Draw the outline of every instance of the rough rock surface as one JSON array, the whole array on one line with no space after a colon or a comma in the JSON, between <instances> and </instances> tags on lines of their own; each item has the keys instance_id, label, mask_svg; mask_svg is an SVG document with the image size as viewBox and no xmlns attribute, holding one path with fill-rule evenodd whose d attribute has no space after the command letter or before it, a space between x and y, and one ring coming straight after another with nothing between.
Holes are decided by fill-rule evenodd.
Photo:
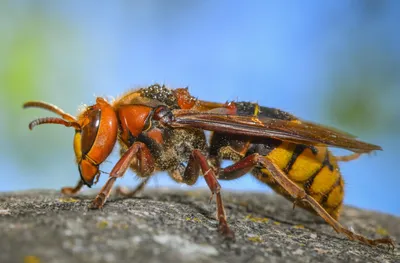
<instances>
[{"instance_id":1,"label":"rough rock surface","mask_svg":"<svg viewBox=\"0 0 400 263\"><path fill-rule=\"evenodd\" d=\"M93 196L93 191L74 198L63 197L56 191L35 191L0 194L0 262L23 262L27 263L50 262L163 262L332 262L400 262L399 242L400 238L400 218L388 215L346 207L341 219L342 223L360 233L373 237L378 237L387 233L397 240L395 251L390 251L385 247L370 247L347 239L343 236L337 234L319 218L299 208L292 210L292 204L277 195L242 193L223 193L228 220L236 235L236 242L226 240L217 233L217 223L215 219L215 203L209 203L209 191L186 192L177 190L164 190L158 189L145 191L141 197L129 199L110 198L103 210L89 210L88 206Z\"/></svg>"}]
</instances>

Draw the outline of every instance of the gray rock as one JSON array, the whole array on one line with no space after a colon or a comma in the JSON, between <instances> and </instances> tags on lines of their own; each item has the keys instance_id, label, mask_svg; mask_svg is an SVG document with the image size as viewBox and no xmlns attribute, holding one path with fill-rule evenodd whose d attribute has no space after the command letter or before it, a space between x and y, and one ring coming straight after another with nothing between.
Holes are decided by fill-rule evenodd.
<instances>
[{"instance_id":1,"label":"gray rock","mask_svg":"<svg viewBox=\"0 0 400 263\"><path fill-rule=\"evenodd\" d=\"M35 191L0 194L0 262L25 262L29 263L46 262L52 263L89 262L247 262L400 262L399 244L393 251L388 251L387 247L371 247L352 241L337 233L319 218L299 208L292 210L292 204L277 195L246 193L231 193L223 192L228 221L236 235L236 242L226 240L217 233L217 223L215 219L215 203L208 203L210 195L208 191L187 192L176 190L157 189L145 191L142 196L130 199L112 198L107 202L103 210L89 210L88 206L93 198L93 191L74 198L63 197L56 191ZM359 233L376 238L388 232L394 239L400 240L400 218L384 214L345 207L341 220L344 225L352 228Z\"/></svg>"}]
</instances>

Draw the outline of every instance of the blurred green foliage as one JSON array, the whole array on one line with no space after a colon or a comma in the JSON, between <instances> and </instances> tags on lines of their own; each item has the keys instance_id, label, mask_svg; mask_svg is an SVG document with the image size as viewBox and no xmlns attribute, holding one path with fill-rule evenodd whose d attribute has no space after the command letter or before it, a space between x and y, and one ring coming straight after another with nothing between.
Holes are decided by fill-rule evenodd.
<instances>
[{"instance_id":1,"label":"blurred green foliage","mask_svg":"<svg viewBox=\"0 0 400 263\"><path fill-rule=\"evenodd\" d=\"M400 85L400 58L398 52L398 46L394 45L392 36L385 31L379 23L384 17L388 8L384 1L366 1L359 1L360 9L356 9L360 15L353 26L349 28L343 36L342 47L331 54L328 67L328 85L331 89L327 89L324 106L326 115L340 127L346 128L357 134L376 134L380 133L393 134L400 132L400 105L399 101Z\"/></svg>"},{"instance_id":2,"label":"blurred green foliage","mask_svg":"<svg viewBox=\"0 0 400 263\"><path fill-rule=\"evenodd\" d=\"M372 67L363 60L352 61L351 66L354 70L347 68L333 73L332 89L326 94L326 110L330 119L335 121L340 126L348 128L356 133L362 134L371 133L380 133L385 132L395 134L400 131L399 106L399 102L396 98L399 92L399 87L396 86L398 82L397 76L392 75L394 68L400 68L396 65L388 61ZM371 52L365 54L371 56Z\"/></svg>"},{"instance_id":3,"label":"blurred green foliage","mask_svg":"<svg viewBox=\"0 0 400 263\"><path fill-rule=\"evenodd\" d=\"M22 117L22 102L35 97L39 95L42 91L40 87L43 79L48 71L48 53L46 49L46 44L47 40L43 28L44 21L41 12L34 12L22 19L12 19L13 13L17 13L15 9L7 7L6 1L0 4L1 14L8 18L8 23L1 26L1 32L2 40L0 44L1 59L0 64L0 84L2 95L0 101L0 108L2 112L1 129L2 139L0 139L3 149L10 149L10 144L20 151L9 151L8 154L17 154L25 152L23 147L25 144L23 133L25 132L22 128L22 121L27 121L26 117ZM25 159L28 164L36 158L27 156Z\"/></svg>"},{"instance_id":4,"label":"blurred green foliage","mask_svg":"<svg viewBox=\"0 0 400 263\"><path fill-rule=\"evenodd\" d=\"M35 154L38 150L43 149L63 154L67 151L67 147L59 149L60 144L65 143L71 144L71 131L62 130L55 136L49 136L45 126L42 132L29 133L28 124L33 118L45 115L50 116L49 112L33 115L22 109L23 103L30 100L44 100L51 95L52 89L48 87L58 78L62 78L65 74L59 66L55 66L53 54L54 48L63 45L79 46L78 31L69 28L69 25L46 11L45 2L32 3L31 7L19 9L11 3L0 1L0 18L7 23L0 23L0 34L2 38L0 42L0 86L1 90L0 103L0 116L1 120L0 131L1 136L0 141L1 155L17 161L21 174L27 174L31 165L36 163L46 163L46 156ZM70 78L70 82L64 85L73 85L63 93L57 90L59 100L65 100L75 95L81 77ZM79 49L63 49L64 59L79 54ZM67 75L78 74L79 65L73 69ZM49 180L38 175L34 180ZM63 61L59 57L57 63L62 65ZM68 137L68 142L59 138ZM44 174L48 168L44 167ZM54 176L64 176L60 174Z\"/></svg>"},{"instance_id":5,"label":"blurred green foliage","mask_svg":"<svg viewBox=\"0 0 400 263\"><path fill-rule=\"evenodd\" d=\"M36 24L41 22L34 19L28 23L22 23L14 28L13 36L10 41L4 41L0 42L0 50L7 50L6 54L2 54L2 64L6 65L0 72L0 85L5 88L3 91L3 102L6 108L15 110L21 108L20 102L22 98L28 99L33 97L41 92L39 86L48 69L47 61L46 42L45 35L37 29L43 28Z\"/></svg>"}]
</instances>

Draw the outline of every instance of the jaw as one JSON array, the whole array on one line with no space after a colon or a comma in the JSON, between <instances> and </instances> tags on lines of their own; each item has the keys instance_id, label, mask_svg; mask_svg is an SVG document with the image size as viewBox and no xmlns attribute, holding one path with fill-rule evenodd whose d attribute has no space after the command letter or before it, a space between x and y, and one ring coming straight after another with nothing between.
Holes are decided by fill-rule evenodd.
<instances>
[{"instance_id":1,"label":"jaw","mask_svg":"<svg viewBox=\"0 0 400 263\"><path fill-rule=\"evenodd\" d=\"M78 164L78 167L80 175L80 176L85 185L86 185L89 187L91 187L94 183L96 178L96 183L100 174L99 170L97 165L93 164L87 160L85 159Z\"/></svg>"}]
</instances>

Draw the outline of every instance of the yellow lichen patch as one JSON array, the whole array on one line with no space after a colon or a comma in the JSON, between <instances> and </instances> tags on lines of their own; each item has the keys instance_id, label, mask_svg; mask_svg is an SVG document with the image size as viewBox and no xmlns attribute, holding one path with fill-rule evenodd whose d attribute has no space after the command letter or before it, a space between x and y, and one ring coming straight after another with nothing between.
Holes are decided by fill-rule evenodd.
<instances>
[{"instance_id":1,"label":"yellow lichen patch","mask_svg":"<svg viewBox=\"0 0 400 263\"><path fill-rule=\"evenodd\" d=\"M315 173L322 166L322 162L325 155L325 151L321 149L316 157L310 148L306 148L297 158L294 163L290 170L288 175L291 180L296 181L305 181Z\"/></svg>"},{"instance_id":2,"label":"yellow lichen patch","mask_svg":"<svg viewBox=\"0 0 400 263\"><path fill-rule=\"evenodd\" d=\"M281 223L277 221L272 222L274 223L274 224L279 226Z\"/></svg>"},{"instance_id":3,"label":"yellow lichen patch","mask_svg":"<svg viewBox=\"0 0 400 263\"><path fill-rule=\"evenodd\" d=\"M30 256L25 256L24 259L24 261L22 262L27 263L39 263L41 262L39 258L37 256L29 255Z\"/></svg>"},{"instance_id":4,"label":"yellow lichen patch","mask_svg":"<svg viewBox=\"0 0 400 263\"><path fill-rule=\"evenodd\" d=\"M300 225L294 225L293 228L300 229L304 229L304 225L298 224Z\"/></svg>"},{"instance_id":5,"label":"yellow lichen patch","mask_svg":"<svg viewBox=\"0 0 400 263\"><path fill-rule=\"evenodd\" d=\"M248 202L242 201L237 203L235 203L241 206L246 207L248 206Z\"/></svg>"},{"instance_id":6,"label":"yellow lichen patch","mask_svg":"<svg viewBox=\"0 0 400 263\"><path fill-rule=\"evenodd\" d=\"M130 226L126 223L113 223L112 226L113 228L122 229L128 229L129 227ZM108 225L104 226L107 227L107 226Z\"/></svg>"},{"instance_id":7,"label":"yellow lichen patch","mask_svg":"<svg viewBox=\"0 0 400 263\"><path fill-rule=\"evenodd\" d=\"M337 181L340 175L338 170L336 169L335 168L332 172L327 165L315 176L313 183L311 186L311 192L314 193L318 193L325 194Z\"/></svg>"},{"instance_id":8,"label":"yellow lichen patch","mask_svg":"<svg viewBox=\"0 0 400 263\"><path fill-rule=\"evenodd\" d=\"M101 220L103 221L99 221L96 226L98 227L96 228L104 229L108 227L109 225L109 223L105 220Z\"/></svg>"},{"instance_id":9,"label":"yellow lichen patch","mask_svg":"<svg viewBox=\"0 0 400 263\"><path fill-rule=\"evenodd\" d=\"M389 235L388 231L384 228L380 226L378 226L376 230L376 234L377 233L383 236L387 236Z\"/></svg>"},{"instance_id":10,"label":"yellow lichen patch","mask_svg":"<svg viewBox=\"0 0 400 263\"><path fill-rule=\"evenodd\" d=\"M70 197L66 197L68 198L59 198L58 201L62 203L75 203L80 201L81 200Z\"/></svg>"},{"instance_id":11,"label":"yellow lichen patch","mask_svg":"<svg viewBox=\"0 0 400 263\"><path fill-rule=\"evenodd\" d=\"M245 219L246 220L247 220L257 223L268 223L269 219L267 218L254 217L250 214L246 216Z\"/></svg>"},{"instance_id":12,"label":"yellow lichen patch","mask_svg":"<svg viewBox=\"0 0 400 263\"><path fill-rule=\"evenodd\" d=\"M186 194L186 195L190 197L198 197L202 196L202 192L200 191L189 191L184 193Z\"/></svg>"},{"instance_id":13,"label":"yellow lichen patch","mask_svg":"<svg viewBox=\"0 0 400 263\"><path fill-rule=\"evenodd\" d=\"M249 237L248 240L256 243L261 243L263 241L261 237L257 235L258 236Z\"/></svg>"},{"instance_id":14,"label":"yellow lichen patch","mask_svg":"<svg viewBox=\"0 0 400 263\"><path fill-rule=\"evenodd\" d=\"M123 229L128 229L129 227L130 226L126 223L122 223L124 224L120 224L120 228Z\"/></svg>"},{"instance_id":15,"label":"yellow lichen patch","mask_svg":"<svg viewBox=\"0 0 400 263\"><path fill-rule=\"evenodd\" d=\"M186 221L189 221L197 223L201 223L202 222L201 219L200 219L196 217L186 217Z\"/></svg>"}]
</instances>

